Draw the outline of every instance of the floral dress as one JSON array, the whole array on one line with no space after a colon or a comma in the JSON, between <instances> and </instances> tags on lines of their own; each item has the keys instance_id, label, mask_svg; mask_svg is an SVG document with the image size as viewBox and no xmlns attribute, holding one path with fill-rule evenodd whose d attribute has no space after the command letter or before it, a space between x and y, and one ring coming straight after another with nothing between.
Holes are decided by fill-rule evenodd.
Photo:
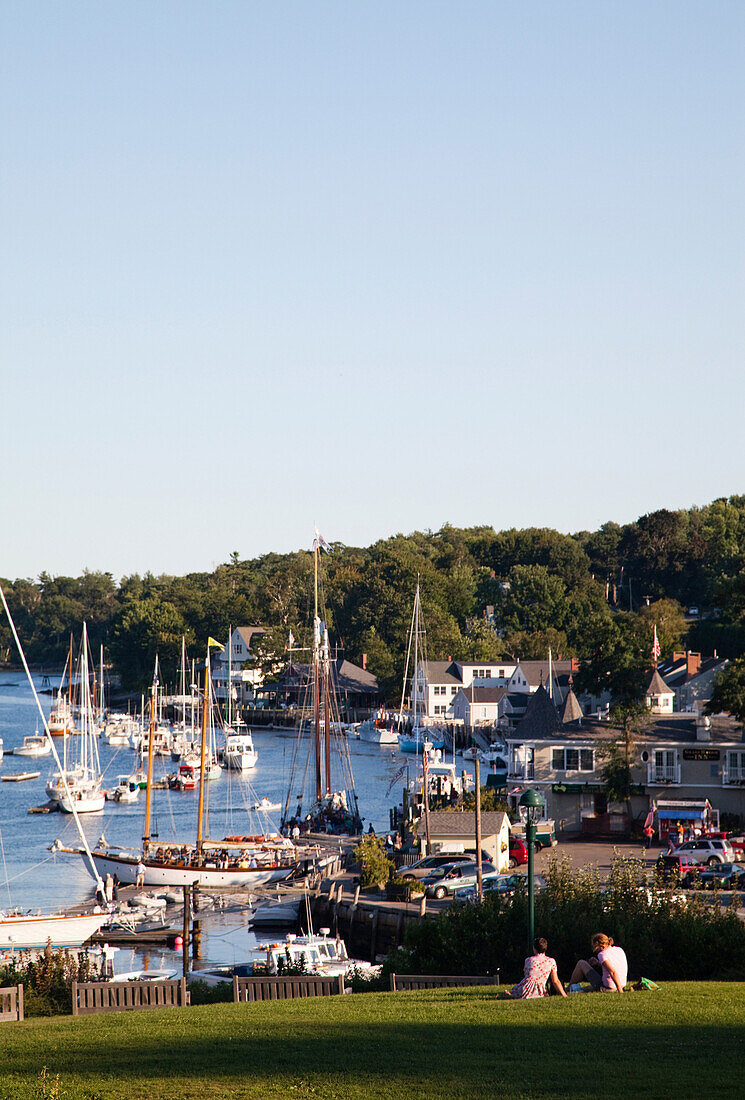
<instances>
[{"instance_id":1,"label":"floral dress","mask_svg":"<svg viewBox=\"0 0 745 1100\"><path fill-rule=\"evenodd\" d=\"M511 997L516 999L542 997L547 995L547 983L552 971L556 971L556 963L554 959L540 952L525 959L524 976L522 980L511 989L510 993Z\"/></svg>"}]
</instances>

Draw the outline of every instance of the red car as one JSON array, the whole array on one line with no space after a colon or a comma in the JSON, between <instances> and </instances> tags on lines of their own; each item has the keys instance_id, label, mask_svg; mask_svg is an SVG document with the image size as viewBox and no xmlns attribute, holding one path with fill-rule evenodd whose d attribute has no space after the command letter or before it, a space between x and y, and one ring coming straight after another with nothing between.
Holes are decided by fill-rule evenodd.
<instances>
[{"instance_id":1,"label":"red car","mask_svg":"<svg viewBox=\"0 0 745 1100\"><path fill-rule=\"evenodd\" d=\"M516 836L510 835L509 842L509 866L513 868L519 865L525 865L528 861L528 850L524 841L520 838Z\"/></svg>"}]
</instances>

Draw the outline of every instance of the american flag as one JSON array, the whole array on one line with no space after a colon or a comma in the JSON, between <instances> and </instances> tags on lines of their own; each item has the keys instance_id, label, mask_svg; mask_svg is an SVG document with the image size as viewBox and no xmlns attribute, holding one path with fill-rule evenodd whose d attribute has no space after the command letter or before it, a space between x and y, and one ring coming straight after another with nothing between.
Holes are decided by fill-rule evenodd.
<instances>
[{"instance_id":1,"label":"american flag","mask_svg":"<svg viewBox=\"0 0 745 1100\"><path fill-rule=\"evenodd\" d=\"M656 664L660 657L661 653L661 649L657 634L656 623L654 626L654 636L652 650L652 661Z\"/></svg>"},{"instance_id":2,"label":"american flag","mask_svg":"<svg viewBox=\"0 0 745 1100\"><path fill-rule=\"evenodd\" d=\"M326 553L330 553L330 548L328 544L318 530L318 528L315 528L315 533L316 541L318 548Z\"/></svg>"}]
</instances>

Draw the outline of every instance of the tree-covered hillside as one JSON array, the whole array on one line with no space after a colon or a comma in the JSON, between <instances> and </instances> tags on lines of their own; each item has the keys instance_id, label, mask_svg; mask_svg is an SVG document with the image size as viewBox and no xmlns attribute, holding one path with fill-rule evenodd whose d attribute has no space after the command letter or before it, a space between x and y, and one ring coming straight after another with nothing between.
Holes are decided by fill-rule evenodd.
<instances>
[{"instance_id":1,"label":"tree-covered hillside","mask_svg":"<svg viewBox=\"0 0 745 1100\"><path fill-rule=\"evenodd\" d=\"M590 671L613 659L621 666L647 659L655 622L664 653L686 640L694 648L736 657L745 652L745 497L734 497L685 511L656 511L622 527L610 521L594 532L563 535L551 529L497 530L489 526L397 535L363 549L335 544L323 560L325 599L332 639L350 660L359 662L363 653L392 701L400 684L415 584L420 579L430 658L491 659L507 654L541 658L550 645L555 655L583 657ZM63 662L71 630L78 637L85 618L94 650L102 643L128 686L142 685L149 678L157 651L167 676L173 676L183 634L191 655L201 656L208 636L226 637L229 626L260 623L269 627L258 658L283 650L291 630L299 645L307 643L312 605L312 556L308 550L244 560L236 553L212 572L182 576L128 576L117 585L110 573L86 573L76 578L50 576L2 582L31 661L49 666ZM0 658L15 660L7 624L0 625ZM686 624L682 611L696 606L701 620Z\"/></svg>"}]
</instances>

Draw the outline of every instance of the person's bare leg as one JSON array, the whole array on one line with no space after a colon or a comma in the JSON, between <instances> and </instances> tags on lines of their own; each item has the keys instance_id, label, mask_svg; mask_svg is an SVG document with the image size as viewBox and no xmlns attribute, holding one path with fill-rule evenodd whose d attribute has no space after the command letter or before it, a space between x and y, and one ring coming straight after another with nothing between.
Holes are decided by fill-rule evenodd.
<instances>
[{"instance_id":1,"label":"person's bare leg","mask_svg":"<svg viewBox=\"0 0 745 1100\"><path fill-rule=\"evenodd\" d=\"M589 981L595 990L600 987L600 977L597 972L588 961L579 959L570 978L570 984L580 984L584 981Z\"/></svg>"}]
</instances>

